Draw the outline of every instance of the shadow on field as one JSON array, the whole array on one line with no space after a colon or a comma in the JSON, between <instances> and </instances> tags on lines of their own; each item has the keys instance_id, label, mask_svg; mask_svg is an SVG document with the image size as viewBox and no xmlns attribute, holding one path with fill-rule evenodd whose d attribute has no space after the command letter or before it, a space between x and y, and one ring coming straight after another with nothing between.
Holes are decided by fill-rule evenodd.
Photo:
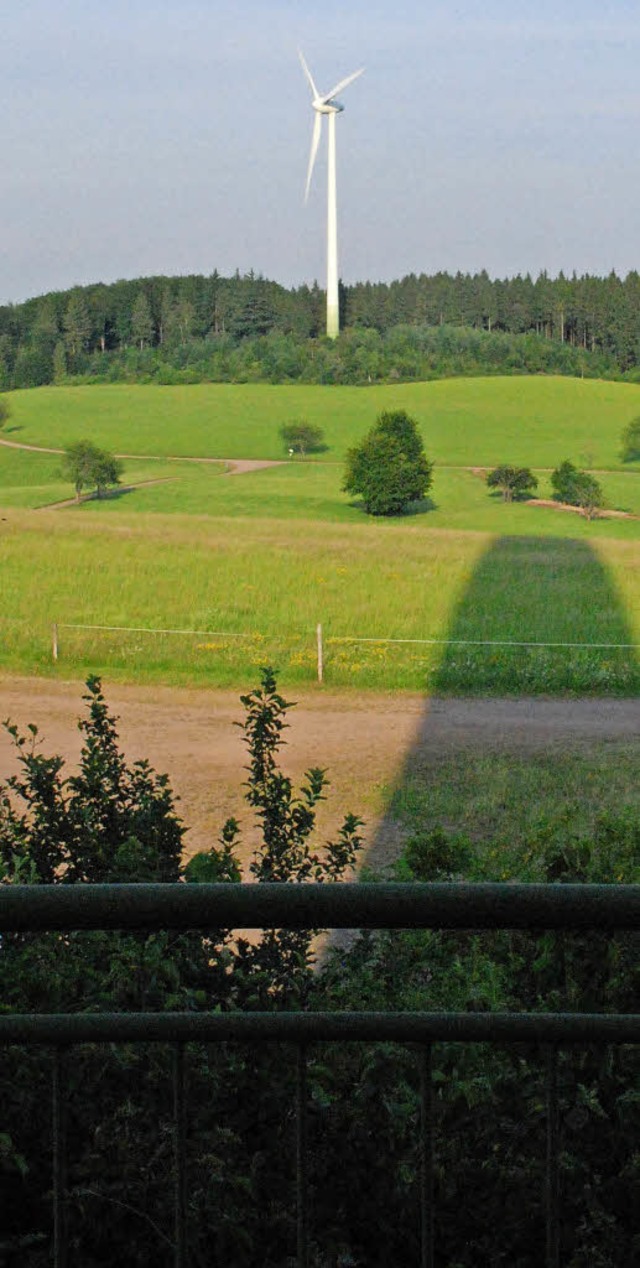
<instances>
[{"instance_id":1,"label":"shadow on field","mask_svg":"<svg viewBox=\"0 0 640 1268\"><path fill-rule=\"evenodd\" d=\"M492 753L520 755L574 746L583 740L607 738L607 720L615 706L577 698L640 695L640 664L633 634L612 578L588 543L576 540L535 537L506 537L497 539L480 559L451 617L439 659L428 678L429 693L411 745L400 764L389 798L389 808L367 853L367 864L376 870L396 855L401 836L402 803L407 789L420 783L424 791L437 768L439 780L446 779L446 763L467 753L474 761ZM628 709L630 734L637 735L639 706Z\"/></svg>"},{"instance_id":2,"label":"shadow on field","mask_svg":"<svg viewBox=\"0 0 640 1268\"><path fill-rule=\"evenodd\" d=\"M410 503L405 507L403 511L392 517L395 521L407 519L416 516L423 515L438 509L438 504L429 497L424 498ZM364 503L359 497L348 502L349 507L364 514ZM381 516L379 518L384 520L387 517Z\"/></svg>"}]
</instances>

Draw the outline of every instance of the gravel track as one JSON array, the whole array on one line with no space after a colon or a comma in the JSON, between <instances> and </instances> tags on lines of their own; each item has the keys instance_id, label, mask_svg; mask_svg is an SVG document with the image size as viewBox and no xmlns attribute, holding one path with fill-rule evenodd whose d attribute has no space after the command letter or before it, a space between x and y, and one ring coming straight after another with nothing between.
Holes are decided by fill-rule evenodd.
<instances>
[{"instance_id":1,"label":"gravel track","mask_svg":"<svg viewBox=\"0 0 640 1268\"><path fill-rule=\"evenodd\" d=\"M512 698L496 699L424 698L416 694L340 693L318 688L286 693L297 700L282 757L285 770L296 781L310 765L326 766L331 783L328 804L323 804L318 822L323 836L335 830L342 815L351 809L367 822L366 836L377 861L397 848L398 826L383 816L384 791L398 779L407 765L426 765L462 751L497 751L523 754L614 741L640 741L640 702L636 699L600 699ZM217 840L225 817L235 814L246 830L243 856L246 862L256 842L251 817L241 795L246 755L237 722L243 718L238 692L216 690L129 686L106 683L105 691L110 709L119 716L120 739L129 761L147 757L157 770L167 772L180 799L180 812L188 826L186 853L201 850ZM81 739L75 723L82 711L82 682L6 677L0 679L0 717L12 719L23 731L31 721L38 726L45 753L61 753L71 765L78 760ZM16 769L11 741L4 731L0 732L0 778Z\"/></svg>"}]
</instances>

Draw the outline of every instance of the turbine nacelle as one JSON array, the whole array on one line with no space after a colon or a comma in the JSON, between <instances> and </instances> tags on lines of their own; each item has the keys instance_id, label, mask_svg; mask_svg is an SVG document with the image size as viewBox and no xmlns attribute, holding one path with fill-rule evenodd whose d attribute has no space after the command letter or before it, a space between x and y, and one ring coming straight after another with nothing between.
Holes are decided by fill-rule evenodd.
<instances>
[{"instance_id":1,"label":"turbine nacelle","mask_svg":"<svg viewBox=\"0 0 640 1268\"><path fill-rule=\"evenodd\" d=\"M320 114L328 115L343 112L345 107L340 102L335 99L315 99L312 103L312 108Z\"/></svg>"},{"instance_id":2,"label":"turbine nacelle","mask_svg":"<svg viewBox=\"0 0 640 1268\"><path fill-rule=\"evenodd\" d=\"M300 61L312 93L312 107L315 112L315 116L305 190L305 201L307 200L314 166L320 139L322 116L334 116L344 111L342 103L336 98L338 93L363 73L363 67L340 81L327 94L321 94L318 90L302 52L299 50Z\"/></svg>"}]
</instances>

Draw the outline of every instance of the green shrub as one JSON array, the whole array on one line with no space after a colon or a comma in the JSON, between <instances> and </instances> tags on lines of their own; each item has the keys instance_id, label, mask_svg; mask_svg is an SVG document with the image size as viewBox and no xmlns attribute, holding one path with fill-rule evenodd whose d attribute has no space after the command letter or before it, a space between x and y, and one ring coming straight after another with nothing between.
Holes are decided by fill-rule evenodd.
<instances>
[{"instance_id":1,"label":"green shrub","mask_svg":"<svg viewBox=\"0 0 640 1268\"><path fill-rule=\"evenodd\" d=\"M440 826L428 832L418 833L408 839L404 852L404 858L414 879L422 882L451 880L464 875L470 866L472 855L472 845L468 838L459 834L450 835Z\"/></svg>"},{"instance_id":2,"label":"green shrub","mask_svg":"<svg viewBox=\"0 0 640 1268\"><path fill-rule=\"evenodd\" d=\"M500 465L487 475L486 481L489 488L498 488L502 492L503 500L509 502L522 497L528 497L538 487L538 481L529 468L518 468L508 465Z\"/></svg>"},{"instance_id":3,"label":"green shrub","mask_svg":"<svg viewBox=\"0 0 640 1268\"><path fill-rule=\"evenodd\" d=\"M621 447L620 456L623 463L640 460L640 415L630 422L624 429L621 436Z\"/></svg>"},{"instance_id":4,"label":"green shrub","mask_svg":"<svg viewBox=\"0 0 640 1268\"><path fill-rule=\"evenodd\" d=\"M324 451L327 447L324 443L324 431L318 426L307 422L303 419L289 421L280 427L280 435L285 449L294 453L298 453L303 456L307 453Z\"/></svg>"},{"instance_id":5,"label":"green shrub","mask_svg":"<svg viewBox=\"0 0 640 1268\"><path fill-rule=\"evenodd\" d=\"M565 504L581 507L587 518L592 518L596 512L604 503L604 496L602 488L597 479L589 473L578 469L570 461L565 460L552 472L551 483L555 499Z\"/></svg>"}]
</instances>

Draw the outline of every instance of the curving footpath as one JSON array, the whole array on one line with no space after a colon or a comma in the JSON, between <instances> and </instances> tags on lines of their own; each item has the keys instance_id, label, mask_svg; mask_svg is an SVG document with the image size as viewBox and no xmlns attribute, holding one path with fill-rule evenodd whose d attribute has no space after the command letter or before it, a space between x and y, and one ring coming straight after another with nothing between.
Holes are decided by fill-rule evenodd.
<instances>
[{"instance_id":1,"label":"curving footpath","mask_svg":"<svg viewBox=\"0 0 640 1268\"><path fill-rule=\"evenodd\" d=\"M116 453L115 458L145 461L178 461L183 462L224 464L227 468L226 475L238 475L261 469L282 465L286 465L285 460L248 459L201 457L171 455ZM0 437L0 445L8 448L31 452L61 455L66 451L61 448L47 447L6 440Z\"/></svg>"}]
</instances>

